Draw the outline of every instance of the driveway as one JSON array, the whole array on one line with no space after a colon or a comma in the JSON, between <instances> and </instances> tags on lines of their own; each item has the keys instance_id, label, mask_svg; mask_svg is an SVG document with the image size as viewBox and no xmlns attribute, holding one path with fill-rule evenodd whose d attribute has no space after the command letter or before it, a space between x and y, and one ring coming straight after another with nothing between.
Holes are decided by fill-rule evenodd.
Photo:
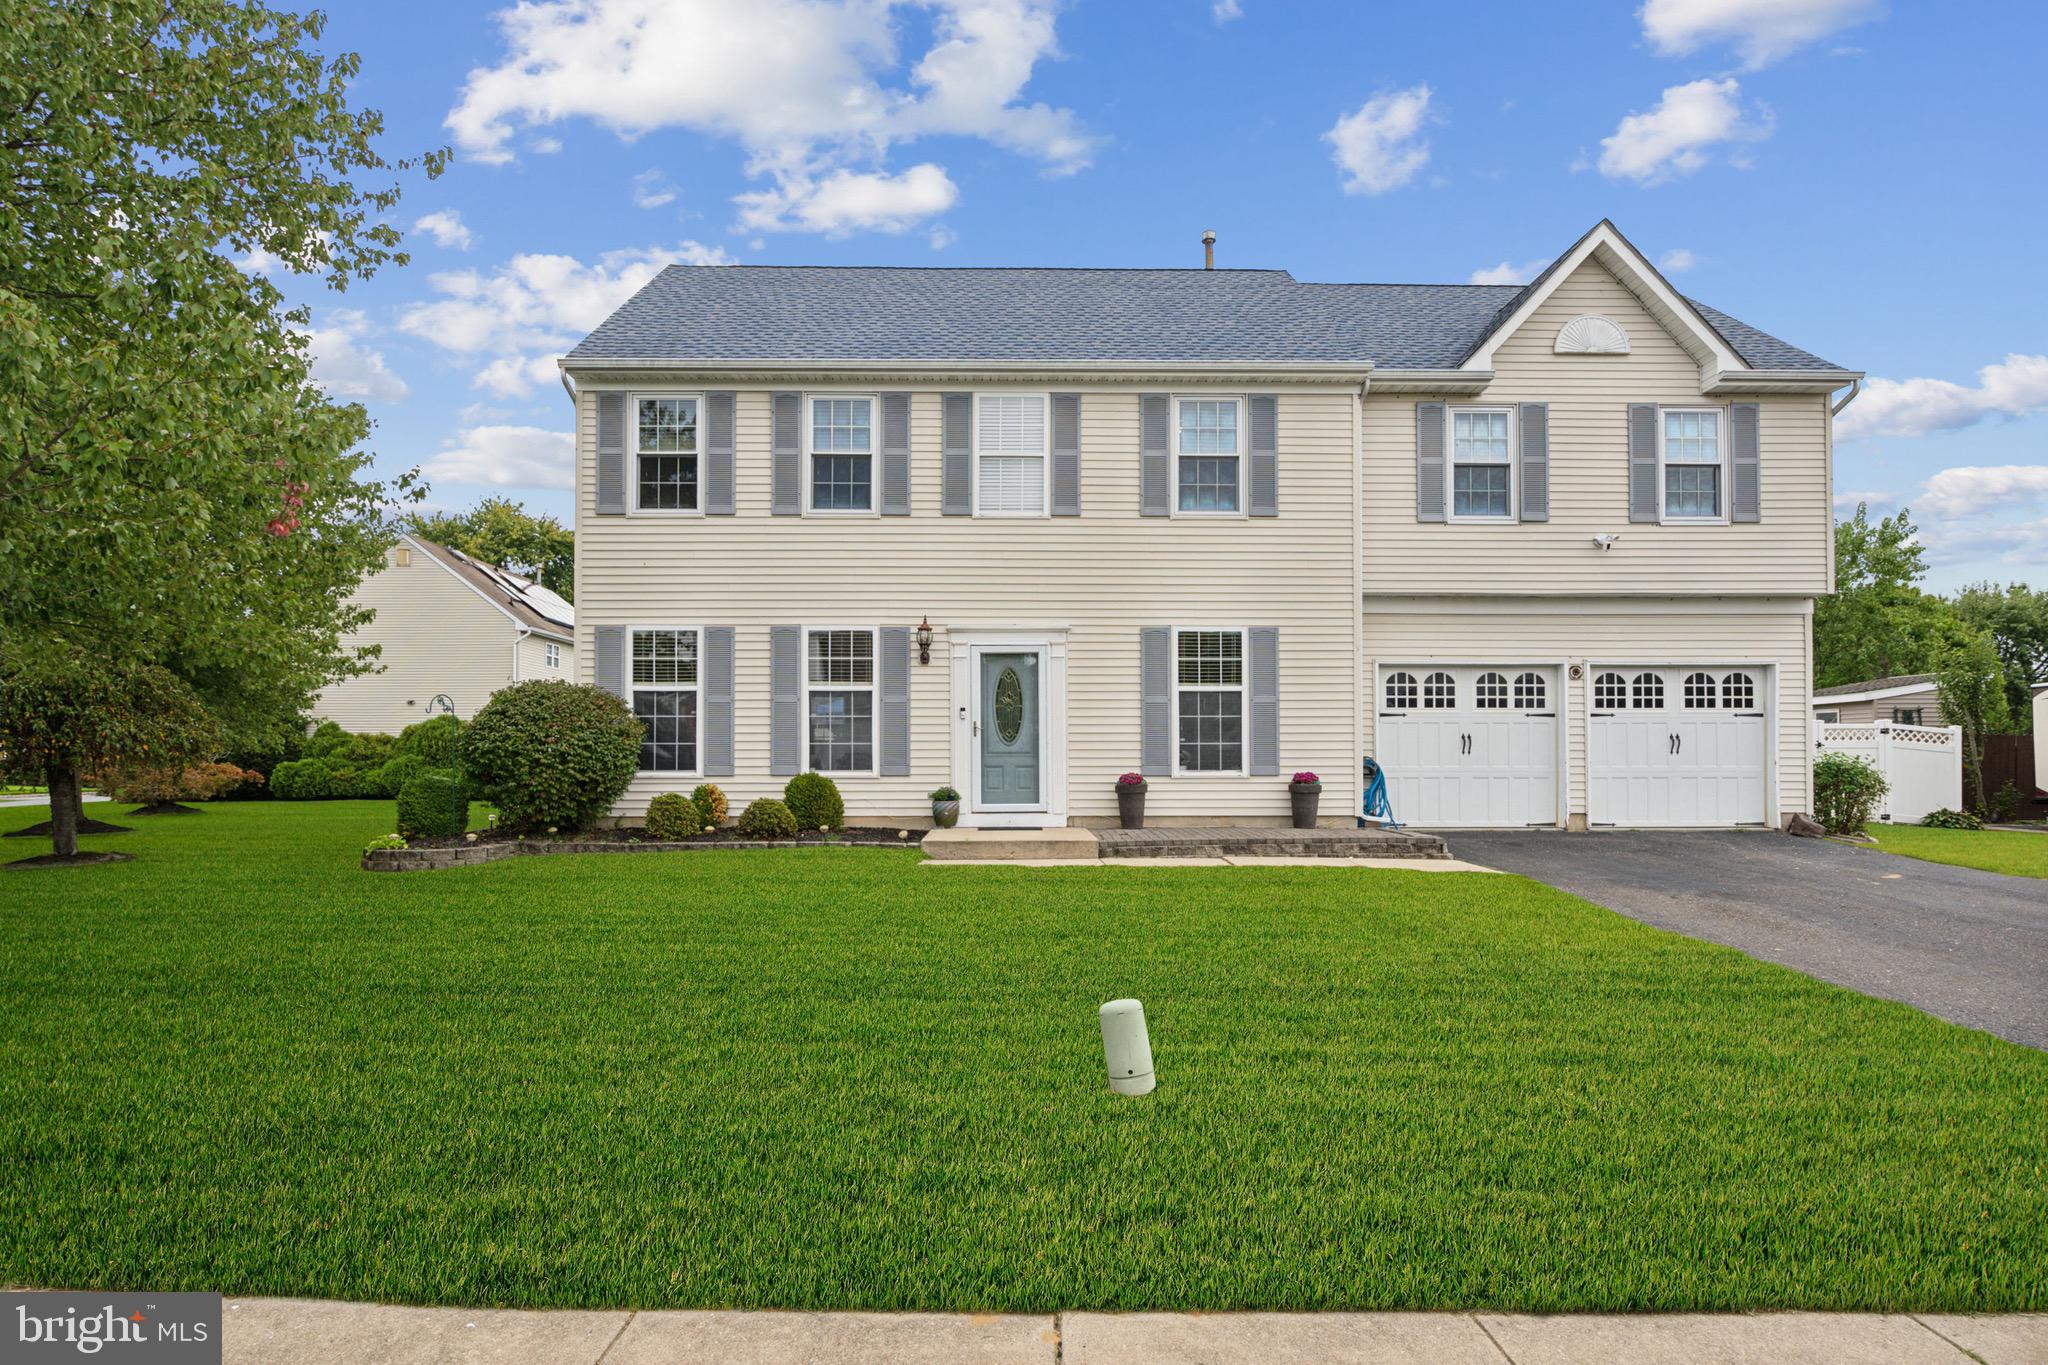
<instances>
[{"instance_id":1,"label":"driveway","mask_svg":"<svg viewBox=\"0 0 2048 1365\"><path fill-rule=\"evenodd\" d=\"M1642 832L1477 831L1445 835L1454 857L1539 880L1643 922L1720 944L1868 994L1909 1003L1936 1016L2034 1047L2048 1049L2048 882L1958 868L1822 841L1758 832Z\"/></svg>"}]
</instances>

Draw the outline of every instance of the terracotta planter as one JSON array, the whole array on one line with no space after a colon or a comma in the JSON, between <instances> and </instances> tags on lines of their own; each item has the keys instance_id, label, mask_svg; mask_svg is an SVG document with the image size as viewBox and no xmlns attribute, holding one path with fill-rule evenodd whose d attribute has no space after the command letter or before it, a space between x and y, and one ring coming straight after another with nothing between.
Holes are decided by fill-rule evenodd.
<instances>
[{"instance_id":1,"label":"terracotta planter","mask_svg":"<svg viewBox=\"0 0 2048 1365\"><path fill-rule=\"evenodd\" d=\"M957 799L948 801L933 801L932 812L935 827L943 829L955 828L959 817L960 803Z\"/></svg>"},{"instance_id":2,"label":"terracotta planter","mask_svg":"<svg viewBox=\"0 0 2048 1365\"><path fill-rule=\"evenodd\" d=\"M1119 808L1120 826L1126 829L1138 829L1143 827L1145 802L1148 783L1120 784L1116 788Z\"/></svg>"},{"instance_id":3,"label":"terracotta planter","mask_svg":"<svg viewBox=\"0 0 2048 1365\"><path fill-rule=\"evenodd\" d=\"M1321 783L1289 783L1289 789L1292 811L1292 826L1298 829L1316 828L1320 795L1322 788Z\"/></svg>"}]
</instances>

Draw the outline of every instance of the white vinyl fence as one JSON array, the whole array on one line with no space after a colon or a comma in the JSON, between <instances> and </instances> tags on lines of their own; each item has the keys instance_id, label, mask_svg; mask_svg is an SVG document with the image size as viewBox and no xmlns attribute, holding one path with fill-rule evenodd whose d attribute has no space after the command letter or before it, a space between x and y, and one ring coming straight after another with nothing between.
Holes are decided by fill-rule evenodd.
<instances>
[{"instance_id":1,"label":"white vinyl fence","mask_svg":"<svg viewBox=\"0 0 2048 1365\"><path fill-rule=\"evenodd\" d=\"M1934 809L1962 809L1963 744L1960 727L1916 727L1885 722L1854 724L1816 722L1818 751L1852 754L1871 762L1889 781L1890 789L1880 805L1877 818L1884 823L1914 824Z\"/></svg>"}]
</instances>

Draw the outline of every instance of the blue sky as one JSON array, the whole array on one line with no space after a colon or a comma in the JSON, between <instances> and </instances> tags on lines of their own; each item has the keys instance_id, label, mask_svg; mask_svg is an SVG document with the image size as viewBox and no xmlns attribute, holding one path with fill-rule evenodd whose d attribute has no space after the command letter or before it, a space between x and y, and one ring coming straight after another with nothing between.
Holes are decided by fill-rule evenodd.
<instances>
[{"instance_id":1,"label":"blue sky","mask_svg":"<svg viewBox=\"0 0 2048 1365\"><path fill-rule=\"evenodd\" d=\"M1862 0L1669 0L1608 4L1441 7L1247 0L531 0L523 7L353 0L333 13L324 46L362 54L357 101L387 115L387 155L452 145L455 163L439 181L412 183L397 215L415 261L339 296L280 280L313 309L317 375L373 412L380 472L426 466L435 506L460 507L496 491L568 518L567 405L551 361L664 262L1197 266L1203 228L1218 231L1220 264L1284 268L1309 281L1522 279L1606 215L1693 295L1876 380L1842 418L1836 494L1914 507L1940 588L1980 578L2048 578L2048 270L2042 263L2048 188L2038 170L2048 119L2035 68L2048 36L2048 5L1935 6Z\"/></svg>"}]
</instances>

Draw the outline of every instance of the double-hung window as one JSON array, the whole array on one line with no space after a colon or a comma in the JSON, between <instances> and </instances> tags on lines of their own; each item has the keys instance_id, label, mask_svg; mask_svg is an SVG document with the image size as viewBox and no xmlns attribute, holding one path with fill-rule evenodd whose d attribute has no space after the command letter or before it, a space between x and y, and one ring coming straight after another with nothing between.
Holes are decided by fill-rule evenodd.
<instances>
[{"instance_id":1,"label":"double-hung window","mask_svg":"<svg viewBox=\"0 0 2048 1365\"><path fill-rule=\"evenodd\" d=\"M1242 507L1243 429L1241 402L1236 398L1176 398L1174 447L1178 512L1237 514Z\"/></svg>"},{"instance_id":2,"label":"double-hung window","mask_svg":"<svg viewBox=\"0 0 2048 1365\"><path fill-rule=\"evenodd\" d=\"M818 512L867 512L873 509L874 399L870 396L817 395L809 398L809 493L811 510Z\"/></svg>"},{"instance_id":3,"label":"double-hung window","mask_svg":"<svg viewBox=\"0 0 2048 1365\"><path fill-rule=\"evenodd\" d=\"M635 402L634 443L635 508L639 511L694 512L699 509L699 399L693 396L639 396Z\"/></svg>"},{"instance_id":4,"label":"double-hung window","mask_svg":"<svg viewBox=\"0 0 2048 1365\"><path fill-rule=\"evenodd\" d=\"M874 771L875 633L872 629L815 629L807 631L806 691L805 708L809 769L825 773L870 773Z\"/></svg>"},{"instance_id":5,"label":"double-hung window","mask_svg":"<svg viewBox=\"0 0 2048 1365\"><path fill-rule=\"evenodd\" d=\"M1240 773L1244 771L1243 742L1245 707L1244 684L1244 636L1242 630L1176 630L1176 676L1175 705L1178 742L1178 771L1182 773Z\"/></svg>"},{"instance_id":6,"label":"double-hung window","mask_svg":"<svg viewBox=\"0 0 2048 1365\"><path fill-rule=\"evenodd\" d=\"M978 516L1045 516L1047 507L1048 427L1046 394L981 394L976 396L975 439L975 495Z\"/></svg>"},{"instance_id":7,"label":"double-hung window","mask_svg":"<svg viewBox=\"0 0 2048 1365\"><path fill-rule=\"evenodd\" d=\"M1717 521L1726 519L1726 480L1722 414L1718 409L1663 409L1662 416L1662 515L1666 521Z\"/></svg>"},{"instance_id":8,"label":"double-hung window","mask_svg":"<svg viewBox=\"0 0 2048 1365\"><path fill-rule=\"evenodd\" d=\"M641 771L693 773L697 770L697 741L699 708L698 633L695 629L637 628L631 632L631 689L633 710L644 726L639 765Z\"/></svg>"},{"instance_id":9,"label":"double-hung window","mask_svg":"<svg viewBox=\"0 0 2048 1365\"><path fill-rule=\"evenodd\" d=\"M1513 518L1511 442L1512 416L1510 409L1452 409L1452 503L1450 511L1452 521L1505 521Z\"/></svg>"},{"instance_id":10,"label":"double-hung window","mask_svg":"<svg viewBox=\"0 0 2048 1365\"><path fill-rule=\"evenodd\" d=\"M561 665L561 652L559 643L548 642L544 644L544 666L551 669L559 669Z\"/></svg>"}]
</instances>

